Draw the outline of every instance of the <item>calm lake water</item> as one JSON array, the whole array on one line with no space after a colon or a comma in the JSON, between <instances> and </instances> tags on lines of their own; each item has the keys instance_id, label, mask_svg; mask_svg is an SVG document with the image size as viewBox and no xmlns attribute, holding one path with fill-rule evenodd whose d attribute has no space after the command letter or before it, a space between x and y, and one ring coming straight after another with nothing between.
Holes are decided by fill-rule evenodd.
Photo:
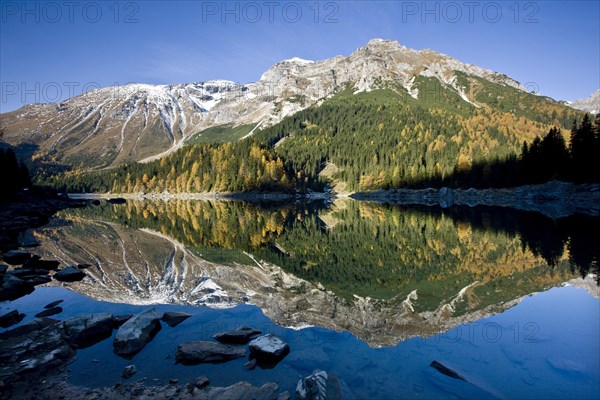
<instances>
[{"instance_id":1,"label":"calm lake water","mask_svg":"<svg viewBox=\"0 0 600 400\"><path fill-rule=\"evenodd\" d=\"M152 342L130 361L113 355L111 339L77 352L69 377L73 384L87 386L114 385L126 364L135 364L139 371L132 379L144 378L150 384L176 378L183 382L203 374L217 387L243 380L259 385L273 380L293 394L297 380L319 368L339 376L345 399L447 398L600 398L600 306L597 276L600 226L598 219L579 217L554 221L540 215L505 209L456 207L448 209L377 204L352 201L249 204L235 201L173 201L163 202L129 202L119 205L109 204L60 212L47 226L33 232L40 244L34 252L44 257L58 259L66 265L91 263L84 281L37 289L34 293L9 304L1 304L1 314L15 308L27 314L25 322L52 300L64 299L62 318L91 312L136 313L153 305L160 311L183 311L194 315L174 329L165 325ZM246 325L277 334L290 344L291 353L272 369L245 370L243 359L221 364L186 366L174 364L174 355L179 342L210 339L214 333ZM466 377L467 382L451 378L428 366L435 359Z\"/></svg>"}]
</instances>

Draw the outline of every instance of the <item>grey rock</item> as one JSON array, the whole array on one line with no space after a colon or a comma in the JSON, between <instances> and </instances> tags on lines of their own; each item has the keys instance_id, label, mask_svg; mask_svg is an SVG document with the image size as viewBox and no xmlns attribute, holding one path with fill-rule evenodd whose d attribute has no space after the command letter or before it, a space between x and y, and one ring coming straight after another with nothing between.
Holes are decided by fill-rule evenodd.
<instances>
[{"instance_id":1,"label":"grey rock","mask_svg":"<svg viewBox=\"0 0 600 400\"><path fill-rule=\"evenodd\" d=\"M169 379L169 384L175 385L176 384L180 381L179 380L175 378L171 378L173 379Z\"/></svg>"},{"instance_id":2,"label":"grey rock","mask_svg":"<svg viewBox=\"0 0 600 400\"><path fill-rule=\"evenodd\" d=\"M113 343L114 352L121 356L132 356L141 350L154 336L161 329L160 320L161 315L153 308L144 311L127 320L118 330Z\"/></svg>"},{"instance_id":3,"label":"grey rock","mask_svg":"<svg viewBox=\"0 0 600 400\"><path fill-rule=\"evenodd\" d=\"M277 384L271 382L267 383L260 387L256 387L247 382L239 382L226 388L213 388L208 392L207 399L210 400L276 400L279 387Z\"/></svg>"},{"instance_id":4,"label":"grey rock","mask_svg":"<svg viewBox=\"0 0 600 400\"><path fill-rule=\"evenodd\" d=\"M288 394L290 393L286 391L281 393L277 396L276 400L290 400L292 399L290 394Z\"/></svg>"},{"instance_id":5,"label":"grey rock","mask_svg":"<svg viewBox=\"0 0 600 400\"><path fill-rule=\"evenodd\" d=\"M254 339L249 344L249 348L252 355L260 361L263 359L279 360L285 357L290 351L289 345L278 337L272 334L267 334Z\"/></svg>"},{"instance_id":6,"label":"grey rock","mask_svg":"<svg viewBox=\"0 0 600 400\"><path fill-rule=\"evenodd\" d=\"M231 331L222 332L214 335L213 337L220 342L224 343L228 343L245 344L259 336L262 332L259 330L243 326Z\"/></svg>"},{"instance_id":7,"label":"grey rock","mask_svg":"<svg viewBox=\"0 0 600 400\"><path fill-rule=\"evenodd\" d=\"M23 278L25 281L27 283L34 286L45 284L51 282L51 277L46 275L43 275L39 276L28 276Z\"/></svg>"},{"instance_id":8,"label":"grey rock","mask_svg":"<svg viewBox=\"0 0 600 400\"><path fill-rule=\"evenodd\" d=\"M228 361L233 359L242 358L246 356L245 348L238 346L227 345L208 341L200 341L196 342L190 342L179 344L176 354L176 361L183 364L216 363Z\"/></svg>"},{"instance_id":9,"label":"grey rock","mask_svg":"<svg viewBox=\"0 0 600 400\"><path fill-rule=\"evenodd\" d=\"M39 324L34 329L30 330L15 328L9 338L0 341L0 380L9 381L34 381L36 375L43 375L66 365L75 354L74 350L61 337L59 325L54 324L38 329L44 324Z\"/></svg>"},{"instance_id":10,"label":"grey rock","mask_svg":"<svg viewBox=\"0 0 600 400\"><path fill-rule=\"evenodd\" d=\"M63 333L63 338L72 346L76 348L83 348L88 347L111 336L113 328L113 316L109 313L99 313L97 314L91 314L74 317L67 320L62 323Z\"/></svg>"},{"instance_id":11,"label":"grey rock","mask_svg":"<svg viewBox=\"0 0 600 400\"><path fill-rule=\"evenodd\" d=\"M166 323L171 327L174 327L181 323L191 316L191 315L186 313L180 312L165 312L162 317L161 320Z\"/></svg>"},{"instance_id":12,"label":"grey rock","mask_svg":"<svg viewBox=\"0 0 600 400\"><path fill-rule=\"evenodd\" d=\"M1 316L0 317L0 327L5 328L7 328L16 324L20 322L25 316L26 315L21 313L17 310L13 310L13 311L7 313Z\"/></svg>"},{"instance_id":13,"label":"grey rock","mask_svg":"<svg viewBox=\"0 0 600 400\"><path fill-rule=\"evenodd\" d=\"M204 376L200 376L188 382L186 386L188 391L188 392L193 394L195 390L204 388L209 385L209 380L208 378Z\"/></svg>"},{"instance_id":14,"label":"grey rock","mask_svg":"<svg viewBox=\"0 0 600 400\"><path fill-rule=\"evenodd\" d=\"M249 370L254 370L257 364L257 360L255 359L251 359L253 360L249 360L245 365L245 368Z\"/></svg>"},{"instance_id":15,"label":"grey rock","mask_svg":"<svg viewBox=\"0 0 600 400\"><path fill-rule=\"evenodd\" d=\"M125 367L122 373L122 377L125 379L127 379L137 373L137 369L135 365L129 365Z\"/></svg>"},{"instance_id":16,"label":"grey rock","mask_svg":"<svg viewBox=\"0 0 600 400\"><path fill-rule=\"evenodd\" d=\"M53 320L48 318L35 319L37 320L30 321L10 330L0 333L0 340L5 340L16 337L25 335L32 332L43 329L49 326L55 325L58 321Z\"/></svg>"},{"instance_id":17,"label":"grey rock","mask_svg":"<svg viewBox=\"0 0 600 400\"><path fill-rule=\"evenodd\" d=\"M48 271L41 269L35 269L24 267L20 267L22 268L16 268L10 271L8 271L8 274L23 279L25 279L25 277L32 276L47 275Z\"/></svg>"},{"instance_id":18,"label":"grey rock","mask_svg":"<svg viewBox=\"0 0 600 400\"><path fill-rule=\"evenodd\" d=\"M334 375L324 371L316 370L311 375L300 380L297 385L296 390L296 398L299 400L341 400L341 386L338 378Z\"/></svg>"},{"instance_id":19,"label":"grey rock","mask_svg":"<svg viewBox=\"0 0 600 400\"><path fill-rule=\"evenodd\" d=\"M54 275L54 279L63 282L70 282L79 281L83 279L86 275L84 272L73 266L69 266L60 270Z\"/></svg>"},{"instance_id":20,"label":"grey rock","mask_svg":"<svg viewBox=\"0 0 600 400\"><path fill-rule=\"evenodd\" d=\"M36 318L48 317L54 315L61 313L64 310L60 307L52 307L54 308L47 309L35 315Z\"/></svg>"},{"instance_id":21,"label":"grey rock","mask_svg":"<svg viewBox=\"0 0 600 400\"><path fill-rule=\"evenodd\" d=\"M133 314L125 314L121 315L113 315L113 326L114 328L118 328L131 318L133 317Z\"/></svg>"},{"instance_id":22,"label":"grey rock","mask_svg":"<svg viewBox=\"0 0 600 400\"><path fill-rule=\"evenodd\" d=\"M19 250L10 250L3 255L3 260L7 263L11 265L19 265L24 263L30 259L32 255L28 252Z\"/></svg>"}]
</instances>

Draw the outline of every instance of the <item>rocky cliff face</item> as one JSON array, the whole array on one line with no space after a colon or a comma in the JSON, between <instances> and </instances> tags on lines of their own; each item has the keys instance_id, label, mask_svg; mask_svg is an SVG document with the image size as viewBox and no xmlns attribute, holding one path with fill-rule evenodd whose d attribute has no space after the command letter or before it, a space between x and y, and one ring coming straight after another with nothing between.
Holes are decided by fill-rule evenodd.
<instances>
[{"instance_id":1,"label":"rocky cliff face","mask_svg":"<svg viewBox=\"0 0 600 400\"><path fill-rule=\"evenodd\" d=\"M600 113L600 89L595 92L588 98L575 101L569 104L570 106L576 109L592 113L592 114L596 114Z\"/></svg>"},{"instance_id":2,"label":"rocky cliff face","mask_svg":"<svg viewBox=\"0 0 600 400\"><path fill-rule=\"evenodd\" d=\"M41 244L37 251L45 258L54 258L66 265L87 263L93 266L85 270L89 277L69 285L72 290L98 300L136 304L170 303L217 307L229 307L242 303L255 304L277 324L290 327L318 326L339 331L349 331L372 346L389 346L411 337L425 337L448 330L461 324L471 322L505 310L519 303L526 293L510 299L497 301L493 305L480 306L485 300L477 297L490 291L483 282L474 282L431 309L418 312L414 310L420 299L418 290L414 290L406 296L398 296L389 300L380 300L356 296L351 300L344 299L316 284L300 279L276 266L249 256L253 263L224 265L209 262L187 250L184 246L171 238L155 231L130 229L115 224L93 220L74 220L66 224L57 224L38 230L36 235ZM559 275L540 281L538 290L561 284L565 279Z\"/></svg>"},{"instance_id":3,"label":"rocky cliff face","mask_svg":"<svg viewBox=\"0 0 600 400\"><path fill-rule=\"evenodd\" d=\"M227 124L252 124L258 127L268 126L300 110L318 103L350 85L357 91L366 91L390 85L419 100L420 94L414 79L425 77L437 79L445 88L456 92L468 103L469 95L458 82L457 72L520 90L524 89L519 83L505 76L473 65L465 64L446 55L429 50L418 51L407 48L394 41L374 39L347 57L340 56L316 62L295 58L277 63L255 83L241 84L228 81L214 81L175 85L155 85L135 84L94 90L62 102L50 104L33 104L0 116L0 127L6 141L13 145L28 143L38 146L38 154L65 164L88 167L106 167L132 161L149 160L180 147L193 135L207 128Z\"/></svg>"}]
</instances>

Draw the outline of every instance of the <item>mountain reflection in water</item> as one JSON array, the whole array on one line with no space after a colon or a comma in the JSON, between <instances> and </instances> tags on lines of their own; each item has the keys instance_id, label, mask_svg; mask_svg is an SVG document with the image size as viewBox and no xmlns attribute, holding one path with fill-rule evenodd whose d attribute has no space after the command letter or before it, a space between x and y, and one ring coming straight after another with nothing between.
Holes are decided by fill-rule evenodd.
<instances>
[{"instance_id":1,"label":"mountain reflection in water","mask_svg":"<svg viewBox=\"0 0 600 400\"><path fill-rule=\"evenodd\" d=\"M87 263L93 266L86 271L91 278L71 285L73 290L99 300L135 304L170 303L227 307L242 303L257 304L267 316L280 325L301 327L311 325L350 332L373 346L393 345L409 337L426 337L503 311L517 304L524 296L560 285L576 277L598 272L599 234L597 218L577 217L555 221L537 214L498 208L455 207L448 209L377 204L347 200L331 204L312 202L253 204L223 201L174 200L163 202L130 202L64 211L48 226L35 232L41 243L41 254L59 259L66 265Z\"/></svg>"}]
</instances>

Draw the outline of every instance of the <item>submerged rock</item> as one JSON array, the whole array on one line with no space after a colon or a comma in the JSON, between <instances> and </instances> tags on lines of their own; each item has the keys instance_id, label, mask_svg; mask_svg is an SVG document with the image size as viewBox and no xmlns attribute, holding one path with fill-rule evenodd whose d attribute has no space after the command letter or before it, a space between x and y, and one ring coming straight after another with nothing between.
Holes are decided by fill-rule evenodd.
<instances>
[{"instance_id":1,"label":"submerged rock","mask_svg":"<svg viewBox=\"0 0 600 400\"><path fill-rule=\"evenodd\" d=\"M118 330L113 343L114 352L121 356L132 356L141 350L154 336L161 328L160 321L161 316L154 308L144 311L127 320Z\"/></svg>"},{"instance_id":2,"label":"submerged rock","mask_svg":"<svg viewBox=\"0 0 600 400\"><path fill-rule=\"evenodd\" d=\"M10 250L3 255L3 260L7 263L11 265L18 265L22 264L31 259L31 254L28 252L20 250Z\"/></svg>"},{"instance_id":3,"label":"submerged rock","mask_svg":"<svg viewBox=\"0 0 600 400\"><path fill-rule=\"evenodd\" d=\"M341 386L339 380L335 375L322 371L316 370L311 375L300 380L297 385L296 390L296 398L299 400L341 400Z\"/></svg>"},{"instance_id":4,"label":"submerged rock","mask_svg":"<svg viewBox=\"0 0 600 400\"><path fill-rule=\"evenodd\" d=\"M257 359L260 366L268 366L269 363L274 363L278 362L286 356L290 351L289 345L278 337L272 334L267 334L252 340L249 344L249 348L252 356Z\"/></svg>"},{"instance_id":5,"label":"submerged rock","mask_svg":"<svg viewBox=\"0 0 600 400\"><path fill-rule=\"evenodd\" d=\"M434 360L430 363L430 365L429 366L434 368L443 374L453 378L465 381L467 381L467 379L457 372L450 368L449 368L438 361Z\"/></svg>"},{"instance_id":6,"label":"submerged rock","mask_svg":"<svg viewBox=\"0 0 600 400\"><path fill-rule=\"evenodd\" d=\"M44 306L44 309L47 309L52 308L64 302L64 300L60 299L62 300L57 300L48 304Z\"/></svg>"},{"instance_id":7,"label":"submerged rock","mask_svg":"<svg viewBox=\"0 0 600 400\"><path fill-rule=\"evenodd\" d=\"M276 384L271 382L267 383L260 387L256 387L247 382L239 382L226 388L212 388L209 390L207 398L214 400L275 400L277 397L277 392L280 387Z\"/></svg>"},{"instance_id":8,"label":"submerged rock","mask_svg":"<svg viewBox=\"0 0 600 400\"><path fill-rule=\"evenodd\" d=\"M62 282L70 282L79 281L83 279L86 275L84 272L73 266L69 266L62 269L57 272L54 276L55 279Z\"/></svg>"},{"instance_id":9,"label":"submerged rock","mask_svg":"<svg viewBox=\"0 0 600 400\"><path fill-rule=\"evenodd\" d=\"M137 368L134 366L136 365L129 365L125 367L122 373L122 377L125 379L127 379L134 375L136 372L137 374Z\"/></svg>"},{"instance_id":10,"label":"submerged rock","mask_svg":"<svg viewBox=\"0 0 600 400\"><path fill-rule=\"evenodd\" d=\"M0 327L5 328L7 328L16 324L20 322L25 316L26 315L21 313L17 310L13 310L13 311L7 313L1 316L0 317Z\"/></svg>"},{"instance_id":11,"label":"submerged rock","mask_svg":"<svg viewBox=\"0 0 600 400\"><path fill-rule=\"evenodd\" d=\"M161 320L166 323L171 327L175 327L176 326L187 319L187 318L191 317L191 315L186 313L180 312L165 312L162 317Z\"/></svg>"},{"instance_id":12,"label":"submerged rock","mask_svg":"<svg viewBox=\"0 0 600 400\"><path fill-rule=\"evenodd\" d=\"M245 348L238 346L227 345L208 341L200 341L196 342L190 342L179 344L176 354L176 361L183 364L216 363L228 361L233 359L242 358L246 356Z\"/></svg>"},{"instance_id":13,"label":"submerged rock","mask_svg":"<svg viewBox=\"0 0 600 400\"><path fill-rule=\"evenodd\" d=\"M191 394L193 394L195 390L204 388L210 383L208 378L204 376L200 376L188 382L186 386L188 390Z\"/></svg>"},{"instance_id":14,"label":"submerged rock","mask_svg":"<svg viewBox=\"0 0 600 400\"><path fill-rule=\"evenodd\" d=\"M97 343L111 336L113 328L113 316L109 313L100 313L96 314L91 314L74 317L62 322L63 334L64 339L72 346L76 348L85 348Z\"/></svg>"},{"instance_id":15,"label":"submerged rock","mask_svg":"<svg viewBox=\"0 0 600 400\"><path fill-rule=\"evenodd\" d=\"M35 315L36 318L48 317L54 315L61 313L64 310L60 307L52 307L54 308L47 309Z\"/></svg>"},{"instance_id":16,"label":"submerged rock","mask_svg":"<svg viewBox=\"0 0 600 400\"><path fill-rule=\"evenodd\" d=\"M220 342L225 343L245 344L259 336L262 332L259 330L243 326L231 331L222 332L214 335L213 337Z\"/></svg>"},{"instance_id":17,"label":"submerged rock","mask_svg":"<svg viewBox=\"0 0 600 400\"><path fill-rule=\"evenodd\" d=\"M0 333L0 340L5 340L16 337L24 335L35 331L40 330L53 325L59 321L47 318L42 318L31 321L30 321L10 330Z\"/></svg>"}]
</instances>

